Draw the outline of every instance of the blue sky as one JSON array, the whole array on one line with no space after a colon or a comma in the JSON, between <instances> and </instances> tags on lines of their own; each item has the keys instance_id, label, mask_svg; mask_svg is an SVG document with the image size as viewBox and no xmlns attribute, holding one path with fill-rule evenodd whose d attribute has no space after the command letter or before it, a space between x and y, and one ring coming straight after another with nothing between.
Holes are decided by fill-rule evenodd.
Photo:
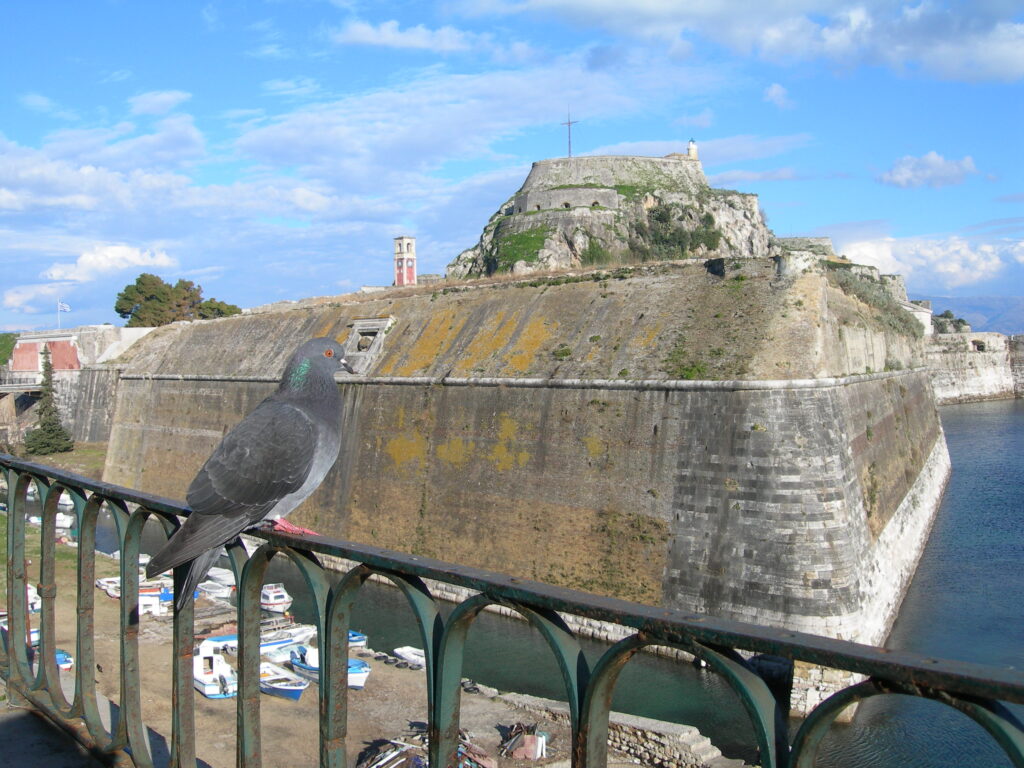
<instances>
[{"instance_id":1,"label":"blue sky","mask_svg":"<svg viewBox=\"0 0 1024 768\"><path fill-rule=\"evenodd\" d=\"M53 327L58 296L73 308L61 324L123 323L112 310L116 294L142 271L201 283L205 294L246 307L390 283L392 237L416 236L421 272L440 272L460 251L474 244L488 218L520 185L533 161L566 154L565 111L572 109L574 154L668 154L695 138L712 185L757 193L771 228L779 235L829 235L853 259L905 274L912 295L1024 295L1024 3L999 0L911 3L828 0L763 0L759 4L705 0L453 0L439 3L300 0L160 3L102 1L5 3L0 13L0 265L0 331Z\"/></svg>"}]
</instances>

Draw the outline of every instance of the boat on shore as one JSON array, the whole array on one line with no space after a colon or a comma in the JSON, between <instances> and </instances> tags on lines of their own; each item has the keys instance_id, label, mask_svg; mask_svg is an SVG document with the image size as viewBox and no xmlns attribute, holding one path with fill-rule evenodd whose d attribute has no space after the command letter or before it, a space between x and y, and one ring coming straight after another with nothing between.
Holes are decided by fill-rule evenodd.
<instances>
[{"instance_id":1,"label":"boat on shore","mask_svg":"<svg viewBox=\"0 0 1024 768\"><path fill-rule=\"evenodd\" d=\"M393 649L395 656L413 666L417 665L421 667L425 666L425 655L423 650L419 648L410 646L404 646Z\"/></svg>"},{"instance_id":2,"label":"boat on shore","mask_svg":"<svg viewBox=\"0 0 1024 768\"><path fill-rule=\"evenodd\" d=\"M300 699L303 692L310 684L308 680L285 668L270 662L260 662L260 689L264 693L296 701Z\"/></svg>"},{"instance_id":3,"label":"boat on shore","mask_svg":"<svg viewBox=\"0 0 1024 768\"><path fill-rule=\"evenodd\" d=\"M194 652L193 659L194 687L207 698L218 699L234 697L237 693L237 676L234 669L228 664L221 653L217 651L210 650L201 644Z\"/></svg>"},{"instance_id":4,"label":"boat on shore","mask_svg":"<svg viewBox=\"0 0 1024 768\"><path fill-rule=\"evenodd\" d=\"M276 613L285 613L292 605L293 599L281 583L274 583L272 584L266 584L262 587L260 597L260 605L263 610Z\"/></svg>"},{"instance_id":5,"label":"boat on shore","mask_svg":"<svg viewBox=\"0 0 1024 768\"><path fill-rule=\"evenodd\" d=\"M197 589L199 595L211 599L226 599L230 598L234 591L234 587L212 580L207 580L198 584Z\"/></svg>"},{"instance_id":6,"label":"boat on shore","mask_svg":"<svg viewBox=\"0 0 1024 768\"><path fill-rule=\"evenodd\" d=\"M319 656L317 648L300 646L291 652L290 664L295 673L309 680L319 683ZM360 689L364 687L371 670L370 664L361 659L354 659L350 658L347 665L348 687L352 689Z\"/></svg>"}]
</instances>

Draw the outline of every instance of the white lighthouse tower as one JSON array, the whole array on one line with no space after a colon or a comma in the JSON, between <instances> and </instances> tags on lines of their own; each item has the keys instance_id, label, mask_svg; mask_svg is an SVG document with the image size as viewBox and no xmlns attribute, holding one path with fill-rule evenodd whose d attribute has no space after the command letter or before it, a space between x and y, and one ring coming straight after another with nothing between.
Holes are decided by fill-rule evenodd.
<instances>
[{"instance_id":1,"label":"white lighthouse tower","mask_svg":"<svg viewBox=\"0 0 1024 768\"><path fill-rule=\"evenodd\" d=\"M394 249L395 271L394 285L398 287L413 286L417 285L415 242L415 238L407 236L394 237Z\"/></svg>"}]
</instances>

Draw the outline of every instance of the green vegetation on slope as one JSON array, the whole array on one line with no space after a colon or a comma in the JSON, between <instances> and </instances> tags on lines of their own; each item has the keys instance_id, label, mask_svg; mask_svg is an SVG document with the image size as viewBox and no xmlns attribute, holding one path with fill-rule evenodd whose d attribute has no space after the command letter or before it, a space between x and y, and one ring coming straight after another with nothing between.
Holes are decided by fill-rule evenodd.
<instances>
[{"instance_id":1,"label":"green vegetation on slope","mask_svg":"<svg viewBox=\"0 0 1024 768\"><path fill-rule=\"evenodd\" d=\"M647 210L647 221L639 221L631 225L630 252L641 261L686 258L700 246L704 246L710 251L717 249L722 236L721 230L717 228L713 215L706 211L698 220L696 227L687 225L687 219L696 215L692 208L682 206L676 203L663 203Z\"/></svg>"},{"instance_id":2,"label":"green vegetation on slope","mask_svg":"<svg viewBox=\"0 0 1024 768\"><path fill-rule=\"evenodd\" d=\"M550 232L550 228L546 226L538 226L520 232L506 233L499 233L494 242L493 250L485 259L485 266L488 276L497 272L510 272L517 261L534 262L538 261L538 254Z\"/></svg>"},{"instance_id":3,"label":"green vegetation on slope","mask_svg":"<svg viewBox=\"0 0 1024 768\"><path fill-rule=\"evenodd\" d=\"M902 307L898 301L893 297L885 285L857 274L845 265L823 260L829 282L851 296L880 311L878 318L884 327L897 333L918 339L923 337L923 328L913 315Z\"/></svg>"}]
</instances>

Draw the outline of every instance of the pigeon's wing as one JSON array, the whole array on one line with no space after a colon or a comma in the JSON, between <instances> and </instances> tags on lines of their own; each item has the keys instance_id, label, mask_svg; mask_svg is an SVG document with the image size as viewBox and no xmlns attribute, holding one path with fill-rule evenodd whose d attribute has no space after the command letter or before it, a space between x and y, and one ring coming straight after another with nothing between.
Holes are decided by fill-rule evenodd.
<instances>
[{"instance_id":1,"label":"pigeon's wing","mask_svg":"<svg viewBox=\"0 0 1024 768\"><path fill-rule=\"evenodd\" d=\"M182 527L149 564L157 572L176 566L228 542L246 528L263 519L282 498L300 489L308 476L316 449L317 433L315 425L303 411L290 404L268 398L232 430L225 437L195 477L187 492L187 500L192 510Z\"/></svg>"}]
</instances>

